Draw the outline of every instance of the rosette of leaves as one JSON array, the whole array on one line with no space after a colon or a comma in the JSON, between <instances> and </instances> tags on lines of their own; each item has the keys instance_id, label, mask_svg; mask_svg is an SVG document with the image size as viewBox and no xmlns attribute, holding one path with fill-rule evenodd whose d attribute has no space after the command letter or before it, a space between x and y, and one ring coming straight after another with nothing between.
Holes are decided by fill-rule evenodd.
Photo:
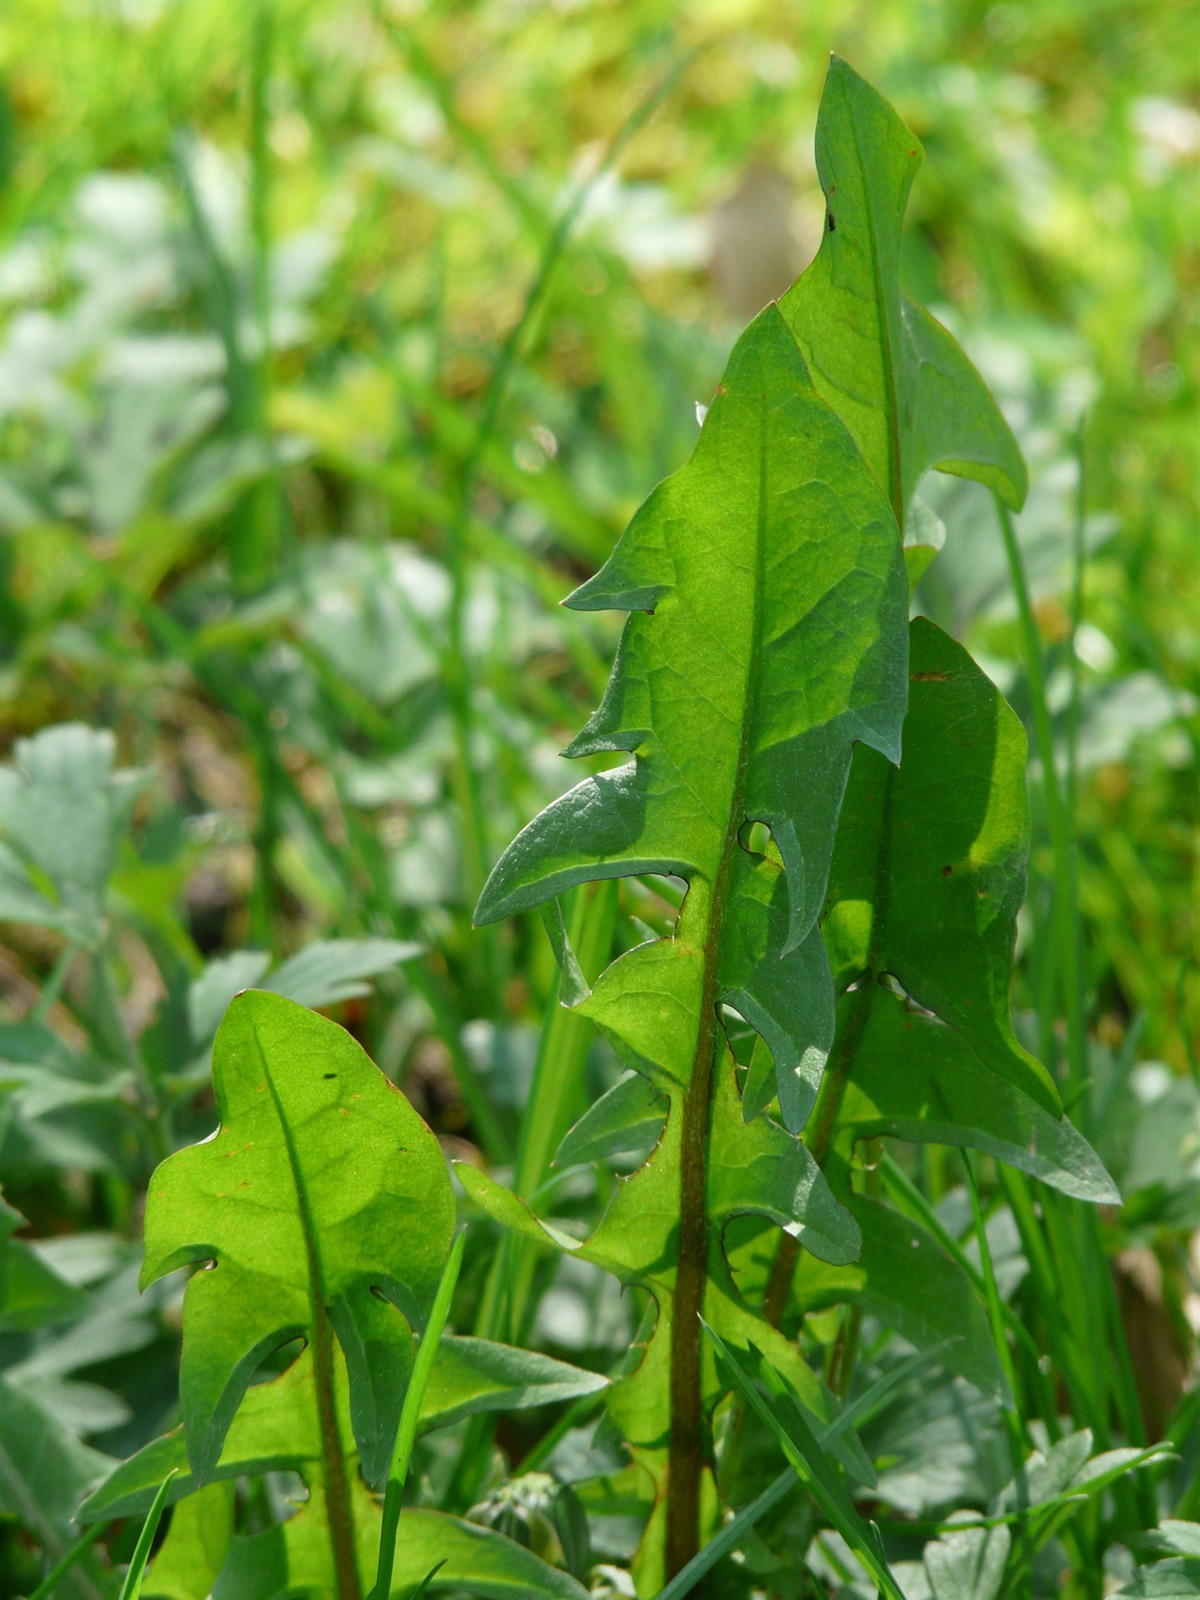
<instances>
[{"instance_id":1,"label":"rosette of leaves","mask_svg":"<svg viewBox=\"0 0 1200 1600\"><path fill-rule=\"evenodd\" d=\"M591 1148L614 1148L622 1127L644 1127L653 1102L666 1112L660 1140L645 1164L618 1190L597 1231L584 1244L544 1224L485 1176L463 1168L463 1185L494 1216L648 1287L656 1306L655 1329L639 1367L614 1387L609 1406L653 1488L638 1577L650 1587L685 1566L718 1516L710 1422L722 1383L701 1338L701 1317L731 1346L764 1350L819 1418L833 1404L810 1371L733 1282L722 1243L732 1221L755 1215L783 1229L821 1271L852 1273L863 1244L859 1220L833 1194L802 1132L817 1101L835 1031L833 978L818 925L848 776L857 746L889 770L898 763L909 687L908 587L902 533L918 478L930 466L979 479L1019 505L1026 483L1018 447L980 379L946 330L898 294L900 224L921 148L886 102L835 57L823 96L817 134L818 168L830 208L821 253L787 297L761 312L736 344L690 461L650 495L604 568L565 602L576 610L615 609L630 613L603 703L565 754L633 757L569 790L526 827L495 866L475 913L480 924L528 909L583 881L648 872L682 877L689 888L674 931L620 956L578 1008L605 1032L634 1072L587 1128ZM1006 1036L981 1064L1056 1119L1062 1109L1050 1078ZM727 1007L749 1023L762 1041L743 1094L722 1026ZM753 848L752 823L770 830L766 848ZM754 1115L774 1103L779 1120Z\"/></svg>"},{"instance_id":2,"label":"rosette of leaves","mask_svg":"<svg viewBox=\"0 0 1200 1600\"><path fill-rule=\"evenodd\" d=\"M271 1598L300 1590L359 1600L376 1568L382 1508L370 1489L386 1476L414 1354L414 1335L429 1314L454 1235L455 1203L449 1173L433 1133L348 1034L334 1023L279 995L247 990L232 1002L213 1044L213 1076L221 1126L212 1138L174 1154L156 1170L148 1193L143 1286L184 1265L199 1265L184 1295L180 1427L120 1466L81 1509L84 1521L141 1513L170 1472L169 1502L182 1501L145 1592ZM578 1583L498 1534L425 1510L405 1513L393 1592L407 1592L442 1562L428 1592L451 1588L505 1600L582 1600ZM441 1345L422 1409L426 1428L479 1410L567 1399L601 1388L605 1380L557 1362L469 1338ZM233 1479L286 1467L301 1473L309 1498L289 1519L248 1536L234 1533ZM265 1360L298 1339L303 1353L276 1379L253 1383Z\"/></svg>"}]
</instances>

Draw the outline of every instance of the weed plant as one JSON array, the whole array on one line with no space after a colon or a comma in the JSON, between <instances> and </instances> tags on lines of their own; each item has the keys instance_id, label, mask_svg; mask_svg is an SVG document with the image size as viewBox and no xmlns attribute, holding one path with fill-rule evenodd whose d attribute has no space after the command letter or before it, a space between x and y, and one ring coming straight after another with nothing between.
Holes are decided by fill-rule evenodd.
<instances>
[{"instance_id":1,"label":"weed plant","mask_svg":"<svg viewBox=\"0 0 1200 1600\"><path fill-rule=\"evenodd\" d=\"M0 1582L4 1595L241 1600L307 1595L955 1600L1200 1594L1200 1410L1196 1401L1200 1113L1194 968L1195 564L1189 560L1195 335L1184 212L1200 143L1182 14L1064 10L879 7L869 38L841 7L728 23L647 8L223 3L80 12L22 0L1 25L0 678L10 749L0 772Z\"/></svg>"}]
</instances>

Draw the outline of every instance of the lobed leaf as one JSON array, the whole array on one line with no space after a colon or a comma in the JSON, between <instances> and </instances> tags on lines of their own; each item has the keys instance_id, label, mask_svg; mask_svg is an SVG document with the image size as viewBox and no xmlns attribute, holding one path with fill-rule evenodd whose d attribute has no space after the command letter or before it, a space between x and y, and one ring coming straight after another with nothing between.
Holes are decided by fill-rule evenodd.
<instances>
[{"instance_id":1,"label":"lobed leaf","mask_svg":"<svg viewBox=\"0 0 1200 1600\"><path fill-rule=\"evenodd\" d=\"M297 1337L321 1338L321 1318L331 1321L347 1362L356 1441L369 1479L385 1469L412 1358L409 1324L421 1321L434 1295L454 1226L454 1201L448 1173L434 1135L343 1029L283 997L250 991L233 1000L214 1044L213 1073L221 1126L214 1139L177 1153L156 1169L147 1198L144 1285L183 1265L211 1261L212 1269L193 1276L185 1294L181 1400L193 1474L202 1482L215 1471L226 1432L254 1374L266 1354Z\"/></svg>"},{"instance_id":2,"label":"lobed leaf","mask_svg":"<svg viewBox=\"0 0 1200 1600\"><path fill-rule=\"evenodd\" d=\"M443 1336L422 1405L419 1429L422 1433L479 1412L520 1409L558 1403L606 1388L606 1378L544 1355L470 1338ZM311 1353L305 1350L279 1378L250 1388L227 1433L220 1458L210 1477L217 1482L288 1468L308 1474L321 1460ZM190 1468L183 1426L152 1441L117 1467L84 1503L77 1515L84 1522L143 1513L155 1488L172 1468L178 1470L168 1495L171 1503L203 1492ZM335 1357L335 1400L340 1417L349 1416L349 1383L345 1361ZM347 1427L347 1446L352 1445L352 1434Z\"/></svg>"},{"instance_id":3,"label":"lobed leaf","mask_svg":"<svg viewBox=\"0 0 1200 1600\"><path fill-rule=\"evenodd\" d=\"M16 742L13 764L0 766L0 830L8 844L0 847L0 917L54 927L80 947L93 948L103 939L105 890L135 801L146 777L141 771L115 771L115 740L111 733L68 722Z\"/></svg>"},{"instance_id":4,"label":"lobed leaf","mask_svg":"<svg viewBox=\"0 0 1200 1600\"><path fill-rule=\"evenodd\" d=\"M788 872L787 954L806 936L820 907L836 815L854 740L864 740L896 759L903 704L905 582L893 518L847 432L821 399L777 310L768 307L736 345L690 462L650 496L602 570L567 601L574 608L631 611L603 704L566 753L636 752L636 762L584 782L555 802L520 834L496 866L481 896L475 920L495 921L589 879L654 871L714 882L730 830L750 816L771 825Z\"/></svg>"},{"instance_id":5,"label":"lobed leaf","mask_svg":"<svg viewBox=\"0 0 1200 1600\"><path fill-rule=\"evenodd\" d=\"M857 752L843 807L822 930L838 988L860 984L852 1003L871 1023L877 1010L893 1006L897 988L913 1009L942 1024L955 1038L938 1053L950 1081L958 1060L994 1075L1051 1114L1061 1118L1061 1102L1049 1072L1016 1042L1008 1013L1017 913L1024 896L1029 824L1025 782L1026 739L1018 719L966 651L923 617L911 624L910 691L903 760L896 769L864 749ZM889 1071L895 1073L900 1036L892 1018L874 1037ZM911 1056L932 1035L913 1024ZM868 1058L865 1042L856 1054L856 1074Z\"/></svg>"},{"instance_id":6,"label":"lobed leaf","mask_svg":"<svg viewBox=\"0 0 1200 1600\"><path fill-rule=\"evenodd\" d=\"M827 210L821 247L814 261L780 302L780 309L807 361L816 387L849 428L879 482L884 485L899 524L904 527L914 490L931 467L982 482L1019 510L1027 491L1026 469L1017 443L983 382L951 335L931 315L899 294L898 269L901 230L911 184L924 156L919 142L884 98L836 54L831 60L817 121L816 162Z\"/></svg>"},{"instance_id":7,"label":"lobed leaf","mask_svg":"<svg viewBox=\"0 0 1200 1600\"><path fill-rule=\"evenodd\" d=\"M862 1251L854 1263L834 1266L804 1255L799 1262L793 1287L794 1303L806 1311L847 1302L862 1307L920 1349L944 1343L944 1364L974 1384L981 1392L1006 1404L1011 1401L984 1312L967 1276L924 1228L873 1200L853 1194L845 1200L862 1235Z\"/></svg>"},{"instance_id":8,"label":"lobed leaf","mask_svg":"<svg viewBox=\"0 0 1200 1600\"><path fill-rule=\"evenodd\" d=\"M498 1533L441 1513L413 1508L404 1513L390 1594L408 1597L414 1587L429 1580L425 1593L465 1592L480 1600L586 1600L587 1592L573 1577L548 1565L530 1551ZM279 1600L297 1592L335 1592L333 1566L319 1492L310 1492L310 1499L287 1520L253 1536L234 1538L229 1557L212 1590L212 1600ZM359 1482L354 1484L352 1501L360 1573L373 1570L381 1516L379 1507Z\"/></svg>"}]
</instances>

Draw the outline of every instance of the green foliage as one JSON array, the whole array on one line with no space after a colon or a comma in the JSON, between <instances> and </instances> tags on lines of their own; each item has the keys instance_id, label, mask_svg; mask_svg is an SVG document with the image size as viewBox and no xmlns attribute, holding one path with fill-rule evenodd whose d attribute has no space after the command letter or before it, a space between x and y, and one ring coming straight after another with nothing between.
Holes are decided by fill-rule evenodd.
<instances>
[{"instance_id":1,"label":"green foliage","mask_svg":"<svg viewBox=\"0 0 1200 1600\"><path fill-rule=\"evenodd\" d=\"M446 1164L429 1129L342 1028L283 997L248 990L231 1003L214 1045L213 1074L221 1126L215 1138L174 1154L154 1173L147 1202L144 1284L189 1263L205 1262L185 1291L180 1432L155 1442L113 1474L80 1514L97 1519L140 1505L149 1486L158 1483L147 1528L167 1501L206 1491L222 1479L286 1467L304 1472L309 1500L284 1526L216 1542L220 1567L189 1516L166 1551L165 1574L150 1581L173 1586L189 1551L215 1572L212 1591L273 1597L299 1586L332 1588L342 1600L358 1597L380 1541L382 1513L363 1485L386 1475L413 1371L412 1326L423 1326L436 1351L447 1306L429 1322L453 1231L455 1206ZM409 1514L387 1592L404 1592L441 1560L433 1589L470 1583L480 1595L577 1595L578 1587L508 1542L434 1513ZM557 1363L464 1340L465 1352L442 1363L439 1383L425 1387L438 1356L427 1356L417 1392L426 1425L493 1405L589 1393L597 1381ZM265 1359L299 1337L305 1351L279 1378L249 1387ZM229 1497L206 1495L204 1512L229 1527Z\"/></svg>"},{"instance_id":2,"label":"green foliage","mask_svg":"<svg viewBox=\"0 0 1200 1600\"><path fill-rule=\"evenodd\" d=\"M910 189L923 155L919 142L891 107L836 55L825 84L816 136L817 170L826 203L825 227L815 260L779 304L809 365L815 385L850 430L879 483L885 487L899 526L905 528L913 495L925 472L932 468L981 481L1018 509L1026 499L1026 468L1015 439L977 373L947 330L900 292L898 275L901 229Z\"/></svg>"},{"instance_id":3,"label":"green foliage","mask_svg":"<svg viewBox=\"0 0 1200 1600\"><path fill-rule=\"evenodd\" d=\"M861 1054L879 1053L895 1071L896 1044L865 1039L875 1013L895 1027L896 999L875 1003L889 980L959 1043L958 1057L1007 1081L1030 1116L1062 1110L1051 1076L1014 1040L1007 1012L1011 957L1027 841L1023 734L963 651L919 623L910 662L900 528L914 480L931 464L992 481L1016 502L1025 494L1018 450L998 412L951 337L915 309L901 315L895 268L899 226L917 152L893 111L835 57L818 119L818 163L831 219L820 256L779 307L762 312L735 347L689 463L647 500L602 571L569 599L573 608L630 612L604 702L566 755L632 751L635 761L574 787L521 832L492 872L475 913L481 923L524 909L589 878L652 872L683 877L689 892L671 937L642 944L616 961L579 1006L668 1107L654 1154L617 1196L579 1255L653 1290L657 1330L639 1369L615 1388L608 1406L655 1483L655 1506L637 1570L653 1583L676 1575L697 1553L711 1446L704 1433L722 1386L701 1357L699 1322L742 1345L761 1316L732 1283L724 1256L724 1230L747 1214L768 1218L807 1251L797 1308L854 1301L921 1345L956 1335L951 1365L989 1393L1007 1388L969 1282L931 1239L864 1197L836 1205L819 1166L834 1145L840 1105ZM627 1086L568 1145L575 1158L642 1124L649 1103ZM741 1106L719 1007L730 1007L758 1032L771 1064L751 1069ZM772 1101L794 1137L817 1102L831 1045L833 986L856 984L808 1146L757 1115ZM462 1182L491 1215L538 1236L524 1209L466 1170ZM912 1122L941 1108L937 1081L927 1102L902 1092ZM1099 1164L1079 1140L1079 1162L1097 1172L1095 1198L1113 1197ZM745 837L752 823L766 824L773 848L755 851ZM760 1340L780 1316L769 1292ZM823 934L815 927L834 861ZM950 785L951 811L932 798ZM820 1406L806 1368L808 1404ZM890 485L893 517L877 485Z\"/></svg>"},{"instance_id":4,"label":"green foliage","mask_svg":"<svg viewBox=\"0 0 1200 1600\"><path fill-rule=\"evenodd\" d=\"M132 771L115 771L115 741L110 734L74 724L46 729L32 739L17 741L14 764L0 768L0 824L5 846L0 857L0 912L6 919L54 927L80 948L95 948L104 936L104 895L143 775Z\"/></svg>"},{"instance_id":5,"label":"green foliage","mask_svg":"<svg viewBox=\"0 0 1200 1600\"><path fill-rule=\"evenodd\" d=\"M873 1600L878 1561L908 1600L1097 1600L1100 1591L1191 1593L1200 1484L1195 1368L1198 1070L1192 949L1196 774L1195 325L1188 299L1197 129L1187 30L1118 1L1109 11L878 3L865 30L840 0L807 10L802 49L788 8L417 7L337 0L77 8L13 0L0 23L0 709L0 1183L0 1589L35 1600L359 1595L398 1531L393 1593L654 1599L769 1600ZM282 1106L231 1111L229 1045L249 1008L275 1017L269 1076ZM325 1051L364 1099L302 1107ZM445 1153L475 1214L445 1261L455 1206ZM586 782L568 795L552 749L570 744ZM501 844L550 802L505 858L471 918ZM152 1552L145 1520L166 1477L168 1505Z\"/></svg>"},{"instance_id":6,"label":"green foliage","mask_svg":"<svg viewBox=\"0 0 1200 1600\"><path fill-rule=\"evenodd\" d=\"M428 1129L340 1028L292 1003L249 990L230 1005L214 1048L213 1075L222 1129L216 1139L171 1157L152 1179L147 1202L144 1285L192 1261L213 1261L214 1269L191 1278L185 1299L181 1397L192 1472L203 1483L217 1463L229 1424L264 1357L299 1336L312 1345L318 1393L332 1384L330 1333L335 1333L348 1369L356 1439L370 1482L382 1476L388 1455L379 1449L394 1434L412 1360L408 1325L427 1315L450 1241L455 1210L443 1159Z\"/></svg>"}]
</instances>

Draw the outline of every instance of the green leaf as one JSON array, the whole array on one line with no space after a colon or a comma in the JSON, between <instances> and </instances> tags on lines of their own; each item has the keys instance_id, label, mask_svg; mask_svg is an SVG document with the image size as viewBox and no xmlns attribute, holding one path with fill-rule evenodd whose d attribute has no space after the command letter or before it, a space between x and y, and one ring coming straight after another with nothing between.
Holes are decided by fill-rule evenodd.
<instances>
[{"instance_id":1,"label":"green leaf","mask_svg":"<svg viewBox=\"0 0 1200 1600\"><path fill-rule=\"evenodd\" d=\"M569 1130L563 1139L554 1158L554 1165L562 1168L633 1150L644 1150L656 1143L666 1117L666 1102L649 1081L638 1072L628 1071L598 1099Z\"/></svg>"},{"instance_id":2,"label":"green leaf","mask_svg":"<svg viewBox=\"0 0 1200 1600\"><path fill-rule=\"evenodd\" d=\"M541 1354L475 1338L443 1336L420 1414L422 1431L483 1411L505 1411L558 1403L598 1392L609 1386L607 1378Z\"/></svg>"},{"instance_id":3,"label":"green leaf","mask_svg":"<svg viewBox=\"0 0 1200 1600\"><path fill-rule=\"evenodd\" d=\"M391 970L421 953L422 946L414 942L380 938L313 941L272 971L262 987L311 1007L320 1008L370 993L369 979Z\"/></svg>"},{"instance_id":4,"label":"green leaf","mask_svg":"<svg viewBox=\"0 0 1200 1600\"><path fill-rule=\"evenodd\" d=\"M420 1434L479 1412L524 1409L589 1395L606 1387L607 1379L546 1356L471 1338L443 1336L422 1404ZM249 1389L228 1431L213 1477L218 1482L288 1467L307 1474L321 1462L311 1351L305 1350L280 1377ZM198 1491L188 1460L183 1427L152 1441L115 1469L78 1511L81 1521L143 1514L155 1487L172 1467L179 1469L168 1496L172 1503ZM335 1352L334 1389L339 1415L348 1411L348 1379L344 1360Z\"/></svg>"},{"instance_id":5,"label":"green leaf","mask_svg":"<svg viewBox=\"0 0 1200 1600\"><path fill-rule=\"evenodd\" d=\"M167 1534L147 1574L142 1590L144 1597L161 1596L166 1600L206 1600L229 1553L233 1532L236 1487L232 1479L209 1484L178 1503L173 1511Z\"/></svg>"},{"instance_id":6,"label":"green leaf","mask_svg":"<svg viewBox=\"0 0 1200 1600\"><path fill-rule=\"evenodd\" d=\"M800 1257L793 1288L794 1302L805 1311L847 1302L859 1305L920 1349L945 1341L944 1365L966 1378L984 1394L1009 1404L1008 1388L997 1358L987 1320L969 1278L922 1227L875 1201L856 1194L846 1200L862 1234L862 1251L857 1261L848 1265L830 1265L808 1256Z\"/></svg>"},{"instance_id":7,"label":"green leaf","mask_svg":"<svg viewBox=\"0 0 1200 1600\"><path fill-rule=\"evenodd\" d=\"M982 1067L960 1035L936 1019L924 1015L882 988L872 995L871 1013L860 1039L852 1075L838 1118L839 1131L857 1141L885 1135L913 1142L931 1142L983 1151L1077 1199L1111 1205L1120 1204L1120 1193L1093 1149L1065 1118L1058 1121L1031 1098Z\"/></svg>"},{"instance_id":8,"label":"green leaf","mask_svg":"<svg viewBox=\"0 0 1200 1600\"><path fill-rule=\"evenodd\" d=\"M848 1001L866 1032L855 1055L855 1074L875 1051L880 1070L897 1075L897 1061L914 1057L933 1091L920 1116L949 1123L930 1061L918 1053L932 1031L916 1027L922 1013L954 1035L937 1049L953 1097L957 1063L995 1075L1058 1119L1062 1104L1048 1071L1017 1043L1008 1014L1017 913L1024 895L1029 822L1025 783L1026 740L1020 722L965 650L922 617L911 625L910 704L904 730L904 759L896 769L865 748L857 751L843 807L822 930L839 990L857 982L858 990ZM900 1025L896 1016L896 991L918 1015ZM1103 1182L1093 1157L1089 1182ZM889 1020L874 1024L878 1010Z\"/></svg>"},{"instance_id":9,"label":"green leaf","mask_svg":"<svg viewBox=\"0 0 1200 1600\"><path fill-rule=\"evenodd\" d=\"M74 1537L69 1531L79 1501L104 1473L110 1459L79 1443L54 1414L43 1409L33 1397L0 1378L0 1513L16 1518L38 1541L52 1562L65 1555ZM100 1600L94 1581L77 1569L70 1581L76 1594L89 1600Z\"/></svg>"},{"instance_id":10,"label":"green leaf","mask_svg":"<svg viewBox=\"0 0 1200 1600\"><path fill-rule=\"evenodd\" d=\"M1007 1526L1001 1525L990 1529L970 1528L944 1534L939 1540L925 1547L924 1562L934 1600L997 1600L1004 1578L1011 1539Z\"/></svg>"},{"instance_id":11,"label":"green leaf","mask_svg":"<svg viewBox=\"0 0 1200 1600\"><path fill-rule=\"evenodd\" d=\"M54 926L80 947L93 948L103 939L105 891L135 800L146 778L138 771L116 772L114 735L78 724L62 724L16 742L13 764L0 766L0 830L10 846L0 854L0 917Z\"/></svg>"},{"instance_id":12,"label":"green leaf","mask_svg":"<svg viewBox=\"0 0 1200 1600\"><path fill-rule=\"evenodd\" d=\"M0 1198L0 1333L27 1330L72 1320L82 1309L84 1302L81 1293L43 1261L29 1243L11 1237L16 1230L25 1225L25 1218Z\"/></svg>"},{"instance_id":13,"label":"green leaf","mask_svg":"<svg viewBox=\"0 0 1200 1600\"><path fill-rule=\"evenodd\" d=\"M477 922L492 921L539 903L583 880L648 872L672 873L712 885L745 817L769 823L789 874L785 956L802 943L820 907L840 795L855 739L896 757L904 700L906 586L894 520L847 432L818 396L779 312L768 307L738 341L690 462L653 492L601 572L569 598L574 608L631 611L604 702L567 754L633 750L636 761L569 790L523 831L493 870L476 909ZM729 986L753 975L729 972Z\"/></svg>"},{"instance_id":14,"label":"green leaf","mask_svg":"<svg viewBox=\"0 0 1200 1600\"><path fill-rule=\"evenodd\" d=\"M454 1226L454 1198L445 1164L432 1133L343 1029L287 999L251 990L233 1001L214 1044L214 1083L222 1126L214 1139L171 1156L153 1175L147 1200L144 1285L183 1265L212 1261L213 1269L193 1276L185 1293L181 1399L192 1471L201 1482L216 1469L226 1432L258 1366L268 1353L299 1336L325 1347L331 1322L347 1361L356 1439L370 1480L385 1471L412 1357L409 1323L421 1321L432 1301Z\"/></svg>"},{"instance_id":15,"label":"green leaf","mask_svg":"<svg viewBox=\"0 0 1200 1600\"><path fill-rule=\"evenodd\" d=\"M1200 1557L1200 1523L1178 1519L1168 1518L1160 1522L1157 1528L1146 1534L1146 1541L1156 1551L1169 1552Z\"/></svg>"},{"instance_id":16,"label":"green leaf","mask_svg":"<svg viewBox=\"0 0 1200 1600\"><path fill-rule=\"evenodd\" d=\"M1038 1510L1045 1510L1068 1500L1097 1494L1127 1473L1173 1455L1173 1447L1165 1440L1145 1448L1122 1447L1091 1456L1093 1437L1090 1429L1082 1429L1065 1437L1046 1452L1034 1451L1025 1462L1023 1482L1010 1481L1000 1496L999 1504L1004 1511L1020 1510L1023 1500Z\"/></svg>"},{"instance_id":17,"label":"green leaf","mask_svg":"<svg viewBox=\"0 0 1200 1600\"><path fill-rule=\"evenodd\" d=\"M587 1592L572 1577L547 1565L539 1557L498 1533L438 1512L410 1508L404 1515L389 1594L406 1596L438 1567L426 1592L433 1594L465 1591L478 1600L586 1600ZM229 1558L213 1589L212 1600L274 1600L300 1590L335 1590L331 1556L318 1494L285 1522L248 1538L235 1538ZM354 1484L353 1499L359 1570L373 1571L381 1517L377 1504L360 1484Z\"/></svg>"},{"instance_id":18,"label":"green leaf","mask_svg":"<svg viewBox=\"0 0 1200 1600\"><path fill-rule=\"evenodd\" d=\"M1121 1596L1138 1597L1142 1600L1195 1600L1200 1593L1200 1557L1186 1556L1172 1558L1141 1568L1132 1580L1115 1593L1114 1600L1120 1600Z\"/></svg>"},{"instance_id":19,"label":"green leaf","mask_svg":"<svg viewBox=\"0 0 1200 1600\"><path fill-rule=\"evenodd\" d=\"M1027 476L1018 445L981 379L950 334L930 314L900 295L898 277L901 230L910 188L923 156L921 146L890 105L843 60L832 57L818 116L816 143L817 170L828 208L821 247L812 264L779 304L808 363L817 388L850 429L888 497L901 527L920 479L930 467L981 481L1017 510L1026 498Z\"/></svg>"},{"instance_id":20,"label":"green leaf","mask_svg":"<svg viewBox=\"0 0 1200 1600\"><path fill-rule=\"evenodd\" d=\"M422 947L412 942L378 938L314 941L272 970L269 955L256 951L237 951L213 960L190 986L188 997L189 1026L194 1046L199 1049L207 1045L228 1005L241 990L256 986L317 1009L370 993L369 979L392 969L419 954Z\"/></svg>"},{"instance_id":21,"label":"green leaf","mask_svg":"<svg viewBox=\"0 0 1200 1600\"><path fill-rule=\"evenodd\" d=\"M556 897L542 904L543 923L561 973L560 994L561 1003L569 1008L575 1006L591 992L569 938L560 901Z\"/></svg>"}]
</instances>

